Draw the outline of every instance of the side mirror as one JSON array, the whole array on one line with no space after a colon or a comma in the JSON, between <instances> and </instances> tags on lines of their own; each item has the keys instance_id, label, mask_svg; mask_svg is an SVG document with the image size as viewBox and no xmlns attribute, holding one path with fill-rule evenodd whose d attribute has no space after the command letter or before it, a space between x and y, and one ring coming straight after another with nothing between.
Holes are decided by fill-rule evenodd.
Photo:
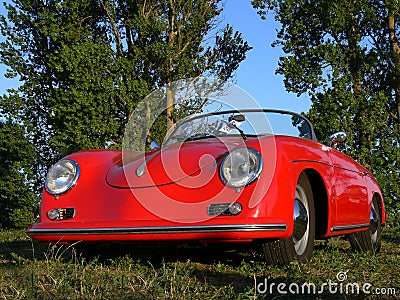
<instances>
[{"instance_id":1,"label":"side mirror","mask_svg":"<svg viewBox=\"0 0 400 300\"><path fill-rule=\"evenodd\" d=\"M345 142L347 138L347 136L345 132L341 131L335 133L330 136L330 141L329 146L335 145L337 144L341 144Z\"/></svg>"},{"instance_id":2,"label":"side mirror","mask_svg":"<svg viewBox=\"0 0 400 300\"><path fill-rule=\"evenodd\" d=\"M246 120L245 115L241 114L237 114L239 115L233 115L228 118L229 123L230 122L234 121L239 122L244 122Z\"/></svg>"},{"instance_id":3,"label":"side mirror","mask_svg":"<svg viewBox=\"0 0 400 300\"><path fill-rule=\"evenodd\" d=\"M159 148L160 148L160 146L158 142L154 140L150 143L150 149L153 150Z\"/></svg>"}]
</instances>

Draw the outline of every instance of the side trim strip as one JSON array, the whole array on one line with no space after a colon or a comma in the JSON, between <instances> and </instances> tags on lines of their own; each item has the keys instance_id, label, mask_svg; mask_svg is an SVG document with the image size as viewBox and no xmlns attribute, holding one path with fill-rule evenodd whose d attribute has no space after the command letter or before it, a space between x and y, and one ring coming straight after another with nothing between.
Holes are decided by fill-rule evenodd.
<instances>
[{"instance_id":1,"label":"side trim strip","mask_svg":"<svg viewBox=\"0 0 400 300\"><path fill-rule=\"evenodd\" d=\"M68 228L58 229L54 228L44 229L38 229L32 228L28 230L27 234L31 236L38 235L100 235L115 234L119 235L130 234L162 234L185 233L209 233L232 232L251 232L274 231L284 231L288 228L286 224L234 224L230 225L217 225L195 226L183 226L149 227L135 227L113 228Z\"/></svg>"},{"instance_id":2,"label":"side trim strip","mask_svg":"<svg viewBox=\"0 0 400 300\"><path fill-rule=\"evenodd\" d=\"M349 230L363 228L367 228L371 225L368 223L366 223L364 224L347 225L343 226L335 226L331 227L331 230L332 232L341 231Z\"/></svg>"},{"instance_id":3,"label":"side trim strip","mask_svg":"<svg viewBox=\"0 0 400 300\"><path fill-rule=\"evenodd\" d=\"M350 169L336 165L331 164L326 162L315 160L292 160L292 162L310 162L317 163L329 166L335 168L340 169L351 172L357 173L363 175L368 175L368 173L363 172L356 170Z\"/></svg>"},{"instance_id":4,"label":"side trim strip","mask_svg":"<svg viewBox=\"0 0 400 300\"><path fill-rule=\"evenodd\" d=\"M292 160L292 162L310 162L317 163L325 165L332 167L334 167L334 165L330 164L330 163L317 160L303 160L299 159L301 160Z\"/></svg>"}]
</instances>

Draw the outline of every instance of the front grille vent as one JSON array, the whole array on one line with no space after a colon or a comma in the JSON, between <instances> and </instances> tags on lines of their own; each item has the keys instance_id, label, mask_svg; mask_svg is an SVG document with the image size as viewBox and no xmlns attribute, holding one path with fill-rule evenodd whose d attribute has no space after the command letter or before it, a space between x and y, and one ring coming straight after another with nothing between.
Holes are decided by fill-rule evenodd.
<instances>
[{"instance_id":1,"label":"front grille vent","mask_svg":"<svg viewBox=\"0 0 400 300\"><path fill-rule=\"evenodd\" d=\"M59 211L60 216L59 219L62 220L70 219L74 217L76 213L76 210L73 208L60 208Z\"/></svg>"}]
</instances>

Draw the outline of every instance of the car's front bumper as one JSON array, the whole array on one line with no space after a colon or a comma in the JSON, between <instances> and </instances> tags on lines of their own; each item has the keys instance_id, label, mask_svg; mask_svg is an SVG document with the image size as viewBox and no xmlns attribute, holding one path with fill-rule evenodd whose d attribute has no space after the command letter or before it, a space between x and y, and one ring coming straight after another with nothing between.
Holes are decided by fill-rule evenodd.
<instances>
[{"instance_id":1,"label":"car's front bumper","mask_svg":"<svg viewBox=\"0 0 400 300\"><path fill-rule=\"evenodd\" d=\"M80 224L84 226L69 226L65 223L59 223L63 226L49 226L49 224L38 223L33 225L28 229L27 234L33 239L43 242L47 242L102 241L130 241L134 242L159 241L212 241L249 241L257 239L277 238L290 236L287 225L283 223L241 224L219 224L185 225L153 226L122 226L110 226L106 227L92 226L89 224Z\"/></svg>"}]
</instances>

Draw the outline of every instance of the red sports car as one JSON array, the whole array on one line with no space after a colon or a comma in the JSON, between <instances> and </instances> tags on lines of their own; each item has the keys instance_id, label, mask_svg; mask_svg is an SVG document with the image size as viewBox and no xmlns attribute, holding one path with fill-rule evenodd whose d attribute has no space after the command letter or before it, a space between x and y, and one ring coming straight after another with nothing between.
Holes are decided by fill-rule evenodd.
<instances>
[{"instance_id":1,"label":"red sports car","mask_svg":"<svg viewBox=\"0 0 400 300\"><path fill-rule=\"evenodd\" d=\"M255 242L261 244L268 262L281 264L297 258L301 262L307 262L312 255L314 240L339 235L348 235L352 247L364 251L380 249L381 227L386 217L382 194L376 181L368 170L332 146L345 140L343 131L332 135L331 145L318 144L310 121L301 115L281 110L248 109L218 112L192 116L178 123L167 135L161 148L157 143L151 143L151 150L145 152L105 150L85 151L70 155L57 162L48 172L41 202L40 222L31 226L27 232L32 239L47 243L102 242L183 242Z\"/></svg>"}]
</instances>

